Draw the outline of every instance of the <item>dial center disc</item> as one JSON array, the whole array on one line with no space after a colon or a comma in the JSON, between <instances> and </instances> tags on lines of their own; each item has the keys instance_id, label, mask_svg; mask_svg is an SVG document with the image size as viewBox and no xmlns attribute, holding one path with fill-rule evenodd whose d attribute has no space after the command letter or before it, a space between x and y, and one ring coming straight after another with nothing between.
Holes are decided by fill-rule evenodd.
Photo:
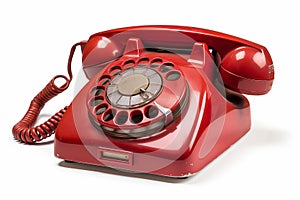
<instances>
[{"instance_id":1,"label":"dial center disc","mask_svg":"<svg viewBox=\"0 0 300 200\"><path fill-rule=\"evenodd\" d=\"M116 107L127 109L139 107L144 105L148 103L154 99L158 96L161 90L163 82L161 77L158 72L154 70L146 68L134 68L125 71L114 78L111 82L107 87L106 92L107 97L110 104Z\"/></svg>"},{"instance_id":2,"label":"dial center disc","mask_svg":"<svg viewBox=\"0 0 300 200\"><path fill-rule=\"evenodd\" d=\"M148 79L145 75L141 74L131 74L131 75L124 77L123 76L117 86L118 87L118 91L123 95L130 96L138 94L141 92L146 90L149 84L149 80Z\"/></svg>"}]
</instances>

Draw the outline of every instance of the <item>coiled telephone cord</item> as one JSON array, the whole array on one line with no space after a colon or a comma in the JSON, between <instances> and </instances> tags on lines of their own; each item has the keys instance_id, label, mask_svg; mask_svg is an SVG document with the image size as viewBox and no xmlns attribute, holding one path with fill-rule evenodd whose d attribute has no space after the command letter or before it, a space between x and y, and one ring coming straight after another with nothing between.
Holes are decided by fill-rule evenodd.
<instances>
[{"instance_id":1,"label":"coiled telephone cord","mask_svg":"<svg viewBox=\"0 0 300 200\"><path fill-rule=\"evenodd\" d=\"M24 116L18 123L13 126L12 132L15 139L21 142L30 144L35 143L44 139L54 134L57 127L68 107L62 109L47 120L43 123L34 127L33 127L42 109L47 102L54 97L68 88L73 76L71 70L71 64L73 56L77 46L83 46L87 42L83 42L85 41L74 44L71 49L68 61L68 72L69 78L63 75L58 75L53 78L34 98L31 102L30 106L29 106L28 110ZM59 78L65 79L65 83L61 86L57 86L55 82Z\"/></svg>"}]
</instances>

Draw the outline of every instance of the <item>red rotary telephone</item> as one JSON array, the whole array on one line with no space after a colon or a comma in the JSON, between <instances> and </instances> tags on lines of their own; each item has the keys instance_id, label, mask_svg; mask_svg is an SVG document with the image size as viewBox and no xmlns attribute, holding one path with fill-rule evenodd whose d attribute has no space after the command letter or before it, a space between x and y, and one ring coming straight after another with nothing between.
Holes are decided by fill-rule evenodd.
<instances>
[{"instance_id":1,"label":"red rotary telephone","mask_svg":"<svg viewBox=\"0 0 300 200\"><path fill-rule=\"evenodd\" d=\"M28 111L20 122L13 127L13 135L18 141L26 143L35 143L49 136L55 132L55 155L64 160L122 169L132 171L174 177L187 177L199 171L249 131L250 127L250 109L248 100L242 94L260 95L268 92L271 88L274 77L274 71L271 56L265 47L240 38L213 31L198 28L175 26L142 26L116 29L102 32L90 36L89 40L77 43L71 49L68 65L69 77L60 75L53 78L50 82L32 101ZM81 46L83 69L89 81L81 90L70 105L57 113L44 123L36 127L32 127L44 104L53 97L67 88L72 78L71 63L76 46ZM55 79L63 78L66 82L61 86L55 85Z\"/></svg>"}]
</instances>

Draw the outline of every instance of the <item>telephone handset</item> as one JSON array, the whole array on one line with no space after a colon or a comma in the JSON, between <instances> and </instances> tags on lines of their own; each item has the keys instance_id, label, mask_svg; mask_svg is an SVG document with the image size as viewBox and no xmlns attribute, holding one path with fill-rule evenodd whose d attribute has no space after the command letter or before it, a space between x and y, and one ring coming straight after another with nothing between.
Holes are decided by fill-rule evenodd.
<instances>
[{"instance_id":1,"label":"telephone handset","mask_svg":"<svg viewBox=\"0 0 300 200\"><path fill-rule=\"evenodd\" d=\"M265 47L240 38L209 30L191 27L173 26L139 26L111 30L93 34L88 40L77 43L71 49L68 65L68 77L60 75L53 78L50 82L32 101L28 111L20 122L13 127L13 135L18 141L26 143L35 143L55 133L55 155L59 158L66 160L133 171L173 177L186 177L196 173L233 144L250 130L250 108L247 98L241 93L256 95L265 94L271 89L274 76L274 70L271 56ZM81 46L83 70L89 81L76 96L71 104L57 113L44 123L36 127L32 127L44 104L53 97L67 88L72 78L71 63L74 52L77 46ZM61 86L57 86L54 81L59 78L65 79L66 83Z\"/></svg>"}]
</instances>

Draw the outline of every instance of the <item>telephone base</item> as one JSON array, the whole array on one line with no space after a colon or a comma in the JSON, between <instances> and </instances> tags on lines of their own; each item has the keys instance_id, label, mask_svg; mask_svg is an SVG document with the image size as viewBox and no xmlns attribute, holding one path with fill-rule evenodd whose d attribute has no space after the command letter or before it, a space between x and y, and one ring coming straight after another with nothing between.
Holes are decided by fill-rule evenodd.
<instances>
[{"instance_id":1,"label":"telephone base","mask_svg":"<svg viewBox=\"0 0 300 200\"><path fill-rule=\"evenodd\" d=\"M199 130L198 134L193 137L181 138L177 143L177 150L162 144L167 142L163 139L170 139L171 132L163 137L159 137L155 142L153 139L137 140L133 140L129 141L112 138L96 130L91 129L87 130L81 134L78 133L80 129L85 127L78 127L74 118L72 104L67 111L61 124L58 128L55 139L55 156L68 161L88 164L138 172L177 178L183 178L191 176L199 171L221 154L248 132L250 128L250 108L247 99L243 96L241 96L244 102L244 107L229 108L227 112L223 115L222 120L218 119L211 123L209 129L217 131L222 127L216 143L211 146L209 152L207 148L212 141L214 132L209 132L207 128L202 132ZM102 151L106 151L109 158L101 156ZM160 148L153 150L155 143L160 144ZM83 125L85 120L89 123L88 118L80 118ZM146 150L152 144L152 152ZM238 124L238 126L233 126L233 124ZM212 134L211 138L208 134Z\"/></svg>"},{"instance_id":2,"label":"telephone base","mask_svg":"<svg viewBox=\"0 0 300 200\"><path fill-rule=\"evenodd\" d=\"M250 128L250 106L246 97L236 92L235 87L239 89L245 88L242 82L236 82L230 90L226 87L228 82L223 82L217 67L225 63L218 63L218 56L211 53L209 43L191 40L196 37L182 37L182 33L155 29L150 32L138 28L129 33L122 32L109 39L95 36L89 45L85 46L84 60L92 59L94 64L103 51L103 44L113 52L123 54L96 73L89 71L90 67L84 62L86 72L91 75L91 79L76 96L64 115L56 130L55 141L55 155L61 159L131 171L177 178L190 176L198 172L248 132ZM149 45L155 38L161 40L162 37L171 38L176 42L170 42L174 47L184 44L191 47L191 52L182 51L176 52L160 51L160 44L155 51ZM110 60L111 51L106 54L105 61ZM257 50L244 49L246 55L248 51L254 54ZM117 48L117 43L123 43L123 50ZM232 67L231 63L227 63L226 67ZM183 33L190 35L189 31ZM256 89L252 92L258 93Z\"/></svg>"}]
</instances>

